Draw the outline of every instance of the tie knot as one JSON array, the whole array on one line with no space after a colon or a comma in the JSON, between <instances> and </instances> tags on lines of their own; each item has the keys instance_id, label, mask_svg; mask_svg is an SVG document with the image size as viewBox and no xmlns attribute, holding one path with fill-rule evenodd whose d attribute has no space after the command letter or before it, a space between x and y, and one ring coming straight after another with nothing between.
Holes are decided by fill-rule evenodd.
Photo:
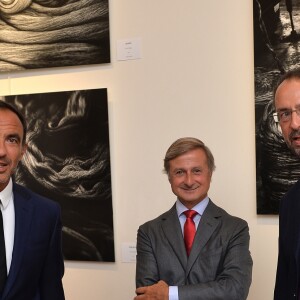
<instances>
[{"instance_id":1,"label":"tie knot","mask_svg":"<svg viewBox=\"0 0 300 300\"><path fill-rule=\"evenodd\" d=\"M191 218L192 219L198 214L197 211L193 210L188 210L184 211L184 213L186 217L187 218Z\"/></svg>"}]
</instances>

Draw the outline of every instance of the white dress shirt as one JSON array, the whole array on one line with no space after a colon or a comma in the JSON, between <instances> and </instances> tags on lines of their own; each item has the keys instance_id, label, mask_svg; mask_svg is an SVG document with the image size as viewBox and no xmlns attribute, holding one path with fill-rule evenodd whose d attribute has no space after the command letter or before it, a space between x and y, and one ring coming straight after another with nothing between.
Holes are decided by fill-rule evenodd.
<instances>
[{"instance_id":1,"label":"white dress shirt","mask_svg":"<svg viewBox=\"0 0 300 300\"><path fill-rule=\"evenodd\" d=\"M2 213L3 217L3 223L5 243L6 255L7 271L7 275L9 272L10 268L12 259L12 255L14 243L15 221L15 211L14 206L13 193L12 189L13 187L12 180L11 177L9 183L4 190L0 192L1 208Z\"/></svg>"},{"instance_id":2,"label":"white dress shirt","mask_svg":"<svg viewBox=\"0 0 300 300\"><path fill-rule=\"evenodd\" d=\"M201 218L209 202L209 198L207 197L202 200L202 201L192 208L193 210L197 211L198 214L193 218L196 228L197 229ZM187 208L178 200L176 202L176 208L178 216L181 226L182 233L183 235L184 224L186 220L186 217L184 213L184 212L189 209ZM178 290L178 286L169 286L169 300L179 300Z\"/></svg>"}]
</instances>

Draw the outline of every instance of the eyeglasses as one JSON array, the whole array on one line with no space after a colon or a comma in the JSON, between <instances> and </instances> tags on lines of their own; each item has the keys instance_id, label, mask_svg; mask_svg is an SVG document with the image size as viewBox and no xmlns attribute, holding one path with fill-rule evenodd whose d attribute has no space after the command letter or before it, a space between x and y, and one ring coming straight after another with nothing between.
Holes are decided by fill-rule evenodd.
<instances>
[{"instance_id":1,"label":"eyeglasses","mask_svg":"<svg viewBox=\"0 0 300 300\"><path fill-rule=\"evenodd\" d=\"M300 117L300 106L299 108L292 110L284 110L279 112L273 113L273 116L274 120L276 123L281 122L287 122L291 120L292 114L294 112L296 112L297 116Z\"/></svg>"}]
</instances>

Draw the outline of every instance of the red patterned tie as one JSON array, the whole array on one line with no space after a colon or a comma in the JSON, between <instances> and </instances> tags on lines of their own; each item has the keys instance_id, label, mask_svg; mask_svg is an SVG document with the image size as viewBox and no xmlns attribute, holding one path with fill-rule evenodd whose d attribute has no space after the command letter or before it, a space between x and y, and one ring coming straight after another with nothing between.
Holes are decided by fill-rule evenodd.
<instances>
[{"instance_id":1,"label":"red patterned tie","mask_svg":"<svg viewBox=\"0 0 300 300\"><path fill-rule=\"evenodd\" d=\"M193 210L188 210L184 212L186 219L184 226L184 240L187 253L188 257L189 256L192 246L194 238L196 231L195 223L194 223L193 219L197 214L197 212Z\"/></svg>"}]
</instances>

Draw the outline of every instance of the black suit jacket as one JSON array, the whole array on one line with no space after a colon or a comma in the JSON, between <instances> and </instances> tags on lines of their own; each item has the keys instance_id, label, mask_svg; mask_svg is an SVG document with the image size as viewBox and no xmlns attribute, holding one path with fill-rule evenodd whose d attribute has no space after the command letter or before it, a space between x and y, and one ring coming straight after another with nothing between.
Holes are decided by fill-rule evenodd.
<instances>
[{"instance_id":1,"label":"black suit jacket","mask_svg":"<svg viewBox=\"0 0 300 300\"><path fill-rule=\"evenodd\" d=\"M300 197L300 180L285 194L280 203L279 220L279 245L276 281L274 295L275 300L297 300L299 295L300 271Z\"/></svg>"},{"instance_id":2,"label":"black suit jacket","mask_svg":"<svg viewBox=\"0 0 300 300\"><path fill-rule=\"evenodd\" d=\"M38 195L20 185L14 184L13 189L15 213L15 232L13 252L11 265L8 277L1 300L64 300L64 293L62 283L62 279L64 272L64 265L61 247L61 227L60 208L58 204L52 201Z\"/></svg>"},{"instance_id":3,"label":"black suit jacket","mask_svg":"<svg viewBox=\"0 0 300 300\"><path fill-rule=\"evenodd\" d=\"M156 283L160 280L164 280L169 285L178 286L179 300L243 300L247 298L248 293L251 282L252 262L249 250L249 231L247 223L243 220L229 215L210 201L200 221L189 258L187 256L182 233L175 205L167 212L157 218L142 225L138 230L137 247L136 286L148 286Z\"/></svg>"}]
</instances>

